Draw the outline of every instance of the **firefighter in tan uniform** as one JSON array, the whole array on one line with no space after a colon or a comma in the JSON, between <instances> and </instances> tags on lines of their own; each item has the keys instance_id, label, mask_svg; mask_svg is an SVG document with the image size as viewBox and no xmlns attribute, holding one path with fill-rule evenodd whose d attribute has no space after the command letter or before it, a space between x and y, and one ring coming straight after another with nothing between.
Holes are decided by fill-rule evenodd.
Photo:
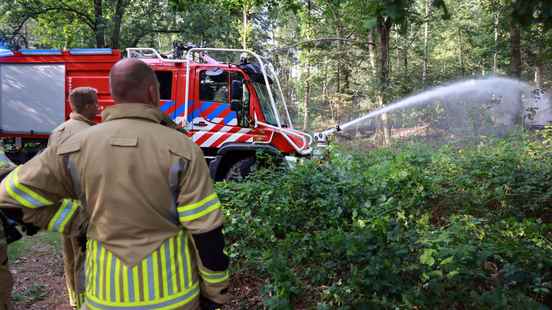
<instances>
[{"instance_id":1,"label":"firefighter in tan uniform","mask_svg":"<svg viewBox=\"0 0 552 310\"><path fill-rule=\"evenodd\" d=\"M0 186L0 205L35 209L50 206L56 201L68 197L79 199L88 220L86 267L86 307L90 309L198 309L201 302L203 308L213 309L228 300L228 258L224 253L224 240L222 232L223 217L219 200L215 193L201 149L181 133L160 124L164 117L158 108L159 98L158 85L153 71L143 62L133 59L124 59L114 65L110 74L111 92L116 104L102 112L103 123L70 137L59 145L51 147L8 175ZM64 225L72 229L77 206L68 203L58 207L51 225Z\"/></svg>"},{"instance_id":2,"label":"firefighter in tan uniform","mask_svg":"<svg viewBox=\"0 0 552 310\"><path fill-rule=\"evenodd\" d=\"M70 119L53 130L48 142L48 146L58 145L73 135L86 129L95 124L94 119L99 111L97 92L94 88L86 87L79 87L72 90L70 94L70 103L72 111L70 115ZM80 231L81 226L75 225L75 231L62 235L64 266L66 284L69 298L70 305L74 308L79 309L84 300L85 284L84 282L84 253L85 242L81 237L86 231ZM26 219L29 221L33 221L27 214ZM65 201L61 203L70 203Z\"/></svg>"},{"instance_id":3,"label":"firefighter in tan uniform","mask_svg":"<svg viewBox=\"0 0 552 310\"><path fill-rule=\"evenodd\" d=\"M7 241L5 232L2 224L0 222L0 310L5 310L9 308L10 299L13 282L11 274L8 268L7 245ZM3 146L0 142L0 179L15 168L15 166L6 156L4 152Z\"/></svg>"}]
</instances>

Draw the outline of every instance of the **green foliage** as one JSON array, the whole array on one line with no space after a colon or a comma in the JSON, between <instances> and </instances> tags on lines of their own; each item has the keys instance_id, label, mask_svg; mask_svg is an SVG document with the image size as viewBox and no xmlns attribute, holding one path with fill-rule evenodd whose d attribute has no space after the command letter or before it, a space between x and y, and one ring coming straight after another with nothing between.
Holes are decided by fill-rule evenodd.
<instances>
[{"instance_id":1,"label":"green foliage","mask_svg":"<svg viewBox=\"0 0 552 310\"><path fill-rule=\"evenodd\" d=\"M58 253L61 249L60 234L52 232L42 232L34 236L27 236L22 239L15 242L9 245L8 250L8 257L11 262L15 261L20 257L25 254L38 244L42 246L52 247Z\"/></svg>"},{"instance_id":2,"label":"green foliage","mask_svg":"<svg viewBox=\"0 0 552 310\"><path fill-rule=\"evenodd\" d=\"M22 291L14 294L13 299L16 302L22 302L33 303L38 301L43 300L48 296L47 287L42 284L38 284L34 283L29 286Z\"/></svg>"},{"instance_id":3,"label":"green foliage","mask_svg":"<svg viewBox=\"0 0 552 310\"><path fill-rule=\"evenodd\" d=\"M379 149L366 154L354 154L337 149L332 151L330 161L307 161L290 171L259 171L244 183L219 183L216 188L225 206L227 218L225 232L230 242L230 254L235 272L254 273L265 279L264 296L265 306L274 309L290 309L300 304L307 307L355 309L362 308L474 308L497 309L512 308L537 309L542 305L549 304L552 287L552 244L550 240L552 217L552 159L548 138L530 139L523 134L501 140L488 141L469 149L460 149L450 146L437 149L422 145L404 147L400 149Z\"/></svg>"}]
</instances>

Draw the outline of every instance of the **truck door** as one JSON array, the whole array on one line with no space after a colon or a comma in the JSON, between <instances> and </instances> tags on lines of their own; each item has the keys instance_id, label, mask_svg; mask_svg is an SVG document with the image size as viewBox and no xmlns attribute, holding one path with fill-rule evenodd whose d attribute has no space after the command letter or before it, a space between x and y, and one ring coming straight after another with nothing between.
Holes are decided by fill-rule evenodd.
<instances>
[{"instance_id":1,"label":"truck door","mask_svg":"<svg viewBox=\"0 0 552 310\"><path fill-rule=\"evenodd\" d=\"M244 103L239 111L232 111L230 106L231 90L232 81L237 80L244 82L244 78L240 72L224 70L220 68L213 68L199 71L199 104L196 108L193 114L193 129L199 131L209 131L214 128L223 126L240 127L245 128L249 127L249 93L244 86Z\"/></svg>"},{"instance_id":2,"label":"truck door","mask_svg":"<svg viewBox=\"0 0 552 310\"><path fill-rule=\"evenodd\" d=\"M243 82L244 78L240 71L227 70L211 67L198 71L196 89L198 102L194 104L191 112L192 126L192 140L201 147L205 149L215 149L220 147L227 143L239 143L252 142L254 138L252 132L250 118L249 90L244 86L242 103L239 109L231 110L230 99L232 96L232 81L238 80Z\"/></svg>"},{"instance_id":3,"label":"truck door","mask_svg":"<svg viewBox=\"0 0 552 310\"><path fill-rule=\"evenodd\" d=\"M163 112L172 118L176 107L174 98L176 96L173 85L177 84L172 80L175 78L172 71L155 71L156 76L159 83L160 98L160 102L159 106L162 112Z\"/></svg>"}]
</instances>

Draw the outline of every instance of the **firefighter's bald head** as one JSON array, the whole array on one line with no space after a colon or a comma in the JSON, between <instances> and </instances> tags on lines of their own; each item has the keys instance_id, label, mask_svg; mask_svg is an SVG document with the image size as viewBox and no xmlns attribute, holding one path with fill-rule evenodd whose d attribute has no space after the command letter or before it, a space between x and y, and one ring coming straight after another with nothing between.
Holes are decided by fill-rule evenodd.
<instances>
[{"instance_id":1,"label":"firefighter's bald head","mask_svg":"<svg viewBox=\"0 0 552 310\"><path fill-rule=\"evenodd\" d=\"M110 74L110 83L111 93L116 103L142 103L155 105L159 105L159 96L158 83L155 74L151 68L141 60L128 58L118 61L112 68Z\"/></svg>"}]
</instances>

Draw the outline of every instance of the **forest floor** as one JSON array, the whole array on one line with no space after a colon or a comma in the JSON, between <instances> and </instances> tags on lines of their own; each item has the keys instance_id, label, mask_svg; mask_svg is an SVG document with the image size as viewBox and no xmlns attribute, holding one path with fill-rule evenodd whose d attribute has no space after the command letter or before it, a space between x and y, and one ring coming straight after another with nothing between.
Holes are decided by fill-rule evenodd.
<instances>
[{"instance_id":1,"label":"forest floor","mask_svg":"<svg viewBox=\"0 0 552 310\"><path fill-rule=\"evenodd\" d=\"M27 237L9 246L10 269L15 279L15 284L12 293L12 299L15 310L31 309L36 310L49 309L62 310L71 310L66 293L63 271L63 262L59 235L54 233L41 233L36 236L31 237Z\"/></svg>"},{"instance_id":2,"label":"forest floor","mask_svg":"<svg viewBox=\"0 0 552 310\"><path fill-rule=\"evenodd\" d=\"M15 279L15 283L12 295L15 310L71 310L66 293L60 238L57 233L41 233L36 236L24 238L10 246L9 253L11 271ZM249 275L235 274L232 277L232 301L223 309L248 309L262 307L262 299L260 295L260 289L263 284L262 280Z\"/></svg>"}]
</instances>

